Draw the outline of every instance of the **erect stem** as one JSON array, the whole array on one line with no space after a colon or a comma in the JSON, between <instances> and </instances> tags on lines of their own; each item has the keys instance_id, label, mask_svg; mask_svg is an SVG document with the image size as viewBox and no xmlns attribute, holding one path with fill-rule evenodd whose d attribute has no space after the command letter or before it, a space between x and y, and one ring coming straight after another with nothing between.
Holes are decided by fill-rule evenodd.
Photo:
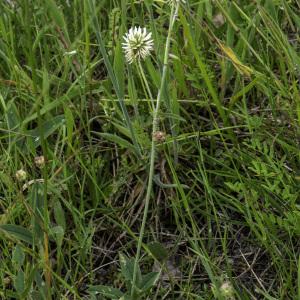
<instances>
[{"instance_id":1,"label":"erect stem","mask_svg":"<svg viewBox=\"0 0 300 300\"><path fill-rule=\"evenodd\" d=\"M139 59L138 63L140 74L145 85L148 95L151 100L152 111L153 109L154 111L154 99L151 92L149 85L147 80L142 66L140 61Z\"/></svg>"},{"instance_id":2,"label":"erect stem","mask_svg":"<svg viewBox=\"0 0 300 300\"><path fill-rule=\"evenodd\" d=\"M169 23L169 28L165 48L163 64L162 74L160 87L158 91L156 102L156 106L153 112L152 135L152 139L150 157L149 175L148 179L147 190L145 201L145 205L144 209L142 222L138 241L137 250L134 267L131 294L132 300L135 293L136 286L138 265L140 257L141 250L147 218L152 189L153 184L154 170L155 159L156 147L154 138L154 134L158 129L158 115L162 98L162 94L164 89L166 79L169 53L171 37L173 27L175 22L179 7L180 1L173 1L171 11Z\"/></svg>"}]
</instances>

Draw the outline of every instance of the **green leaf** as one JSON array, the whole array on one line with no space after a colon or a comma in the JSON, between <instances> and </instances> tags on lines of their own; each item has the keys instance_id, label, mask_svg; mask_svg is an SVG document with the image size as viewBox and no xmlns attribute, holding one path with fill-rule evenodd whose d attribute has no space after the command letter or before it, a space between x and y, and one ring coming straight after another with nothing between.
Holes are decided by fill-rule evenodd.
<instances>
[{"instance_id":1,"label":"green leaf","mask_svg":"<svg viewBox=\"0 0 300 300\"><path fill-rule=\"evenodd\" d=\"M67 133L68 141L71 145L72 143L73 136L73 132L74 124L75 124L73 114L71 109L66 106L65 109L64 113L66 122Z\"/></svg>"},{"instance_id":2,"label":"green leaf","mask_svg":"<svg viewBox=\"0 0 300 300\"><path fill-rule=\"evenodd\" d=\"M159 277L159 273L157 272L151 272L147 274L143 276L142 275L142 280L140 285L139 286L140 289L144 292L152 288L155 284Z\"/></svg>"},{"instance_id":3,"label":"green leaf","mask_svg":"<svg viewBox=\"0 0 300 300\"><path fill-rule=\"evenodd\" d=\"M64 229L60 226L55 226L50 229L50 236L53 237L53 238L56 242L59 247L61 247L64 235Z\"/></svg>"},{"instance_id":4,"label":"green leaf","mask_svg":"<svg viewBox=\"0 0 300 300\"><path fill-rule=\"evenodd\" d=\"M133 258L129 258L124 255L121 252L119 255L120 260L121 272L125 279L131 283L133 280L134 269L135 259ZM136 278L137 278L136 282L138 287L141 280L142 277L140 267L138 265Z\"/></svg>"},{"instance_id":5,"label":"green leaf","mask_svg":"<svg viewBox=\"0 0 300 300\"><path fill-rule=\"evenodd\" d=\"M97 133L101 136L108 140L117 144L121 147L126 149L130 149L131 151L135 152L135 148L131 143L124 139L116 135L107 133Z\"/></svg>"},{"instance_id":6,"label":"green leaf","mask_svg":"<svg viewBox=\"0 0 300 300\"><path fill-rule=\"evenodd\" d=\"M44 214L44 203L45 199L44 192L44 187L43 183L34 183L30 192L29 197L29 202L31 207L34 214L32 219L33 235L35 240L38 241L42 241L43 239L43 230L41 226L43 222Z\"/></svg>"},{"instance_id":7,"label":"green leaf","mask_svg":"<svg viewBox=\"0 0 300 300\"><path fill-rule=\"evenodd\" d=\"M146 60L146 64L147 70L150 76L152 81L155 85L158 90L160 88L161 78L160 74L155 68L151 60Z\"/></svg>"},{"instance_id":8,"label":"green leaf","mask_svg":"<svg viewBox=\"0 0 300 300\"><path fill-rule=\"evenodd\" d=\"M119 290L115 288L110 287L101 285L97 285L95 286L90 286L88 289L89 292L93 294L94 292L99 293L104 296L114 300L115 299L120 299L123 295L123 293Z\"/></svg>"},{"instance_id":9,"label":"green leaf","mask_svg":"<svg viewBox=\"0 0 300 300\"><path fill-rule=\"evenodd\" d=\"M2 224L4 225L0 225L0 230L4 231L5 233L14 238L16 238L19 240L26 242L30 244L33 244L33 236L31 232L25 228L21 226L12 224Z\"/></svg>"},{"instance_id":10,"label":"green leaf","mask_svg":"<svg viewBox=\"0 0 300 300\"><path fill-rule=\"evenodd\" d=\"M154 258L158 260L159 261L163 261L167 259L168 257L168 253L166 249L161 243L157 242L153 242L147 245L150 251Z\"/></svg>"},{"instance_id":11,"label":"green leaf","mask_svg":"<svg viewBox=\"0 0 300 300\"><path fill-rule=\"evenodd\" d=\"M32 300L39 300L44 299L43 296L43 294L41 292L37 291L32 291L30 294Z\"/></svg>"},{"instance_id":12,"label":"green leaf","mask_svg":"<svg viewBox=\"0 0 300 300\"><path fill-rule=\"evenodd\" d=\"M66 223L65 214L61 204L60 201L56 200L54 204L54 217L57 224L62 227L65 232L66 229Z\"/></svg>"},{"instance_id":13,"label":"green leaf","mask_svg":"<svg viewBox=\"0 0 300 300\"><path fill-rule=\"evenodd\" d=\"M16 290L19 293L17 294L22 294L24 292L25 286L25 279L24 272L22 270L18 270L17 275L15 278L14 282L14 286Z\"/></svg>"},{"instance_id":14,"label":"green leaf","mask_svg":"<svg viewBox=\"0 0 300 300\"><path fill-rule=\"evenodd\" d=\"M34 264L30 270L27 270L26 277L25 285L25 289L22 296L24 296L24 300L26 298L27 300L27 295L32 291L34 278L35 278L37 272L38 274L39 270L39 266L37 263L35 266ZM45 299L45 296L44 298L42 297L36 298L38 297L32 297L32 300L36 300Z\"/></svg>"},{"instance_id":15,"label":"green leaf","mask_svg":"<svg viewBox=\"0 0 300 300\"><path fill-rule=\"evenodd\" d=\"M13 264L15 264L18 270L21 266L22 266L24 261L25 257L24 253L21 247L17 244L13 252L12 256L12 260Z\"/></svg>"},{"instance_id":16,"label":"green leaf","mask_svg":"<svg viewBox=\"0 0 300 300\"><path fill-rule=\"evenodd\" d=\"M40 299L46 299L47 292L46 290L46 286L41 273L37 271L37 272L34 273L34 279L35 283L38 288L39 292L44 296Z\"/></svg>"},{"instance_id":17,"label":"green leaf","mask_svg":"<svg viewBox=\"0 0 300 300\"><path fill-rule=\"evenodd\" d=\"M16 129L19 125L21 121L20 122L20 118L18 110L13 100L12 100L8 102L7 107L6 115L8 128L9 129L16 131Z\"/></svg>"},{"instance_id":18,"label":"green leaf","mask_svg":"<svg viewBox=\"0 0 300 300\"><path fill-rule=\"evenodd\" d=\"M64 115L60 115L55 117L50 120L44 121L41 125L34 129L26 132L27 135L30 135L29 139L28 137L30 143L32 143L35 148L41 145L41 131L43 134L43 138L46 139L58 129L65 123L65 117Z\"/></svg>"}]
</instances>

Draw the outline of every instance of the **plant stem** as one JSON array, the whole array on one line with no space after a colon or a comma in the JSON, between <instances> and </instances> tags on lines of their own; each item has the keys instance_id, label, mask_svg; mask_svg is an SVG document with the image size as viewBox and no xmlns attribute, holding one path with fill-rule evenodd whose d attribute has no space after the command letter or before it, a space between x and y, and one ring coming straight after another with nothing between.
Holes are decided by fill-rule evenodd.
<instances>
[{"instance_id":1,"label":"plant stem","mask_svg":"<svg viewBox=\"0 0 300 300\"><path fill-rule=\"evenodd\" d=\"M136 287L137 274L138 266L144 234L145 228L148 212L153 183L155 156L156 151L155 142L153 135L158 129L158 115L161 102L166 79L169 53L171 37L172 30L175 22L179 7L179 1L177 1L172 3L171 13L170 17L169 26L164 55L162 75L160 88L159 88L156 101L156 106L153 113L152 136L150 159L149 175L148 180L147 191L145 201L145 205L143 215L142 223L139 236L137 250L134 267L133 276L131 295L132 299L133 299Z\"/></svg>"},{"instance_id":2,"label":"plant stem","mask_svg":"<svg viewBox=\"0 0 300 300\"><path fill-rule=\"evenodd\" d=\"M138 63L140 74L145 85L148 95L151 100L151 102L152 110L154 111L155 106L154 99L147 80L142 66L140 61L139 59Z\"/></svg>"}]
</instances>

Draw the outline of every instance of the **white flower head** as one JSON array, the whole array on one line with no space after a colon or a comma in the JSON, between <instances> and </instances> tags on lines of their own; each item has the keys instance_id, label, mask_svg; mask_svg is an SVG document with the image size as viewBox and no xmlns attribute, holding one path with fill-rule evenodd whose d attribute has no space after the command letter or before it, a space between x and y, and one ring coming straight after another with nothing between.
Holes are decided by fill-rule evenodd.
<instances>
[{"instance_id":1,"label":"white flower head","mask_svg":"<svg viewBox=\"0 0 300 300\"><path fill-rule=\"evenodd\" d=\"M152 34L151 32L147 32L146 28L136 27L132 27L134 28L130 28L129 32L125 34L123 38L124 42L122 43L122 47L125 53L125 57L126 59L130 64L137 60L144 60L148 55L149 57L150 53L153 49L153 45Z\"/></svg>"},{"instance_id":2,"label":"white flower head","mask_svg":"<svg viewBox=\"0 0 300 300\"><path fill-rule=\"evenodd\" d=\"M233 287L230 282L225 281L221 286L220 289L222 295L227 299L232 299L231 296L232 298L234 294L234 290Z\"/></svg>"}]
</instances>

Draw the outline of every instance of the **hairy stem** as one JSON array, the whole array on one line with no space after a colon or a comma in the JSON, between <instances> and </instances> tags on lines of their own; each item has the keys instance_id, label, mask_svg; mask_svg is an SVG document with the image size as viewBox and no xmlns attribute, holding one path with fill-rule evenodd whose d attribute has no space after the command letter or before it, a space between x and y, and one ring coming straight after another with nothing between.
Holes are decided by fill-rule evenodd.
<instances>
[{"instance_id":1,"label":"hairy stem","mask_svg":"<svg viewBox=\"0 0 300 300\"><path fill-rule=\"evenodd\" d=\"M175 22L179 7L179 2L177 1L172 4L169 26L164 55L162 75L161 80L161 84L157 94L156 105L153 113L152 136L150 159L149 175L148 180L147 191L145 201L145 205L143 215L142 223L139 236L134 268L131 295L132 299L134 299L135 289L136 289L137 273L138 266L144 234L147 218L152 189L153 183L154 169L156 148L155 141L153 137L154 133L158 130L158 121L159 123L158 115L162 98L162 94L164 89L166 78L168 65L168 61L170 45L172 30Z\"/></svg>"}]
</instances>

